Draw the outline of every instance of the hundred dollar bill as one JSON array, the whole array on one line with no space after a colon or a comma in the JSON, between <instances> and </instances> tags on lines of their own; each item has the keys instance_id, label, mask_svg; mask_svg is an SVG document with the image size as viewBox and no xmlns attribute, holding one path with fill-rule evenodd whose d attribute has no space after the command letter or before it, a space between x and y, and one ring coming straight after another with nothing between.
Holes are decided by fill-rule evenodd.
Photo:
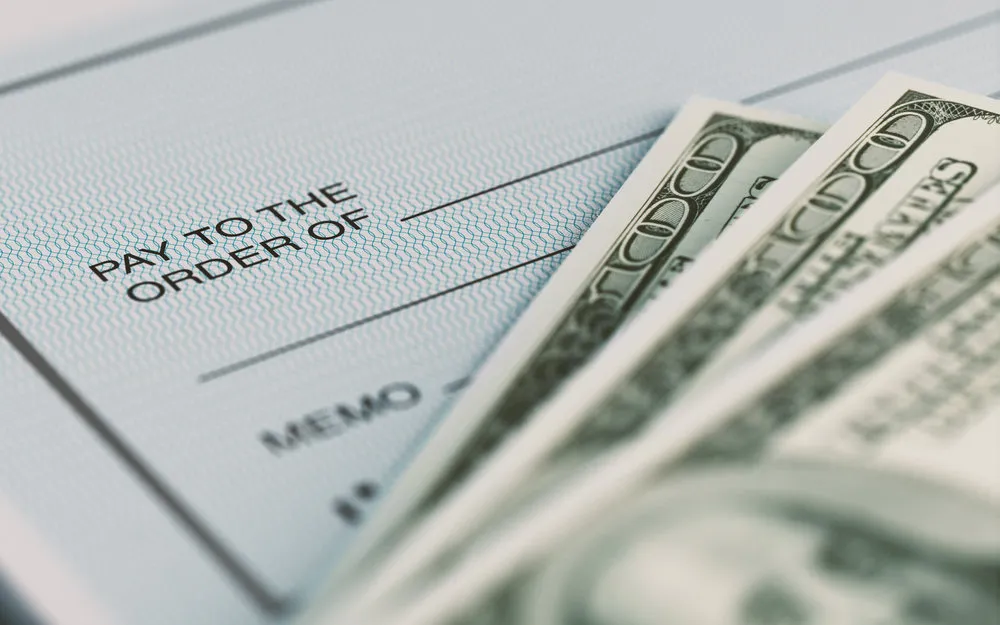
<instances>
[{"instance_id":1,"label":"hundred dollar bill","mask_svg":"<svg viewBox=\"0 0 1000 625\"><path fill-rule=\"evenodd\" d=\"M538 625L683 623L687 625L740 625L748 623L826 623L832 625L994 625L1000 610L1000 405L1000 190L998 186L979 202L843 298L720 377L713 392L689 392L656 420L643 437L622 447L504 527L452 557L447 573L376 622L495 625L529 623Z\"/></svg>"},{"instance_id":2,"label":"hundred dollar bill","mask_svg":"<svg viewBox=\"0 0 1000 625\"><path fill-rule=\"evenodd\" d=\"M792 293L813 292L796 314L804 314L832 299L839 289L832 285L812 290L798 288L843 258L844 241L852 241L862 267L879 267L942 219L962 208L1000 176L1000 101L903 76L888 75L778 179L755 206L751 218L739 220L674 283L670 297L650 303L626 328L528 419L527 424L448 500L439 504L393 553L390 567L385 565L366 596L375 597L421 570L438 552L467 538L487 517L531 491L541 475L570 472L642 432L647 424L684 390L714 376L710 363L761 309L780 305ZM843 287L859 280L866 271L846 272ZM940 191L934 201L916 199L933 194Z\"/></svg>"},{"instance_id":3,"label":"hundred dollar bill","mask_svg":"<svg viewBox=\"0 0 1000 625\"><path fill-rule=\"evenodd\" d=\"M871 193L870 209L856 212L835 225L814 250L803 250L811 244L787 235L796 227L790 220L784 223L785 230L757 250L757 263L775 265L770 271L781 276L750 319L718 350L699 376L701 381L710 381L713 373L723 371L735 360L769 337L774 337L796 321L816 311L856 283L862 281L922 235L964 207L987 185L997 180L1000 167L1000 139L996 130L983 134L977 148L967 144L923 163L927 171L917 171L917 179L900 178L894 182L908 186L900 189L889 180ZM842 162L836 171L830 172L811 200L814 207L836 215L864 197L872 181L893 165L891 156L902 156L922 140L944 142L953 141L961 131L956 123L966 117L956 111L926 110L903 104L877 127L870 130L863 139L870 152L868 163L861 158ZM886 155L881 160L873 155L877 149ZM934 126L943 126L933 138ZM989 123L988 117L976 121Z\"/></svg>"},{"instance_id":4,"label":"hundred dollar bill","mask_svg":"<svg viewBox=\"0 0 1000 625\"><path fill-rule=\"evenodd\" d=\"M491 357L395 488L343 564L344 571L355 568L359 553L374 559L373 543L392 543L389 538L405 530L461 483L463 478L523 422L534 409L593 354L626 319L664 289L715 237L747 211L763 191L819 137L825 126L801 118L704 98L694 98L682 109Z\"/></svg>"}]
</instances>

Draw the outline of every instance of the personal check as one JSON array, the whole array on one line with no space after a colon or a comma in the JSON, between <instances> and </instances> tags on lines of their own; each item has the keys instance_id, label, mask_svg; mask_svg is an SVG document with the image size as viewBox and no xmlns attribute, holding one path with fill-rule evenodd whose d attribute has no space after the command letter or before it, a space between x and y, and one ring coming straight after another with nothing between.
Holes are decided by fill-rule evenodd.
<instances>
[{"instance_id":1,"label":"personal check","mask_svg":"<svg viewBox=\"0 0 1000 625\"><path fill-rule=\"evenodd\" d=\"M681 8L628 3L584 8L532 3L486 7L444 1L419 6L332 2L274 3L167 34L0 86L0 401L5 425L0 443L0 491L121 622L234 624L282 620L306 600L311 587L341 554L489 351L616 191L680 103L697 91L829 120L891 68L983 92L996 92L996 72L981 63L998 41L1000 13L986 0L958 8L856 3L825 9L825 45L816 45L813 9L775 2L723 9L711 2ZM17 571L28 558L0 552L2 566ZM44 601L45 588L26 594Z\"/></svg>"}]
</instances>

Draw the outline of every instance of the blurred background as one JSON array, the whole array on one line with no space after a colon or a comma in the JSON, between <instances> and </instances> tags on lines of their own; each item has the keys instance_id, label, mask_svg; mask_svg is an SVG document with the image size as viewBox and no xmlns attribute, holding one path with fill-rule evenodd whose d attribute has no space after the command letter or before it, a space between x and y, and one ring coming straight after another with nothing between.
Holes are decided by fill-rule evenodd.
<instances>
[{"instance_id":1,"label":"blurred background","mask_svg":"<svg viewBox=\"0 0 1000 625\"><path fill-rule=\"evenodd\" d=\"M252 0L90 0L1 0L0 5L0 82L7 83L18 78L48 70L53 67L134 43L193 24L241 10L250 10L261 4Z\"/></svg>"}]
</instances>

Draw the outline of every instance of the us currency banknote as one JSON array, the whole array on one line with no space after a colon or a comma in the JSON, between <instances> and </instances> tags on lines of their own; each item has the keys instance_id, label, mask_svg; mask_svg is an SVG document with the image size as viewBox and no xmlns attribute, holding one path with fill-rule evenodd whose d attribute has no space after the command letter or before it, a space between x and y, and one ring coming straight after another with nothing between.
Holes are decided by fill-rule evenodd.
<instances>
[{"instance_id":1,"label":"us currency banknote","mask_svg":"<svg viewBox=\"0 0 1000 625\"><path fill-rule=\"evenodd\" d=\"M466 539L486 518L528 495L546 475L568 473L636 435L682 391L714 376L711 361L724 350L760 310L780 311L789 318L810 314L887 261L948 216L958 212L1000 176L1000 101L897 75L886 77L775 182L754 208L751 217L737 222L673 285L670 297L652 302L582 370L531 415L526 425L454 494L442 502L413 529L363 596L374 598L420 571L442 551Z\"/></svg>"},{"instance_id":2,"label":"us currency banknote","mask_svg":"<svg viewBox=\"0 0 1000 625\"><path fill-rule=\"evenodd\" d=\"M713 239L748 210L765 189L819 137L825 126L801 118L704 98L693 98L679 113L494 353L395 488L343 564L343 570L354 570L361 554L376 560L373 544L385 546L443 499L565 379L582 366L626 319L664 289Z\"/></svg>"},{"instance_id":3,"label":"us currency banknote","mask_svg":"<svg viewBox=\"0 0 1000 625\"><path fill-rule=\"evenodd\" d=\"M843 298L729 371L713 392L690 392L659 416L642 438L620 447L596 466L452 558L445 574L402 603L382 622L463 625L614 623L708 625L823 623L833 625L993 625L1000 611L1000 467L1000 381L1000 189L996 189Z\"/></svg>"}]
</instances>

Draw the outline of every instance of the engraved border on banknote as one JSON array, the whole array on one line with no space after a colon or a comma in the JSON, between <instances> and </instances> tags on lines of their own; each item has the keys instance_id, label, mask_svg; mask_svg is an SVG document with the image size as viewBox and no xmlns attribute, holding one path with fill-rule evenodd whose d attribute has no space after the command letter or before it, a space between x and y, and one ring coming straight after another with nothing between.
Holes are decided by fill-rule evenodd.
<instances>
[{"instance_id":1,"label":"engraved border on banknote","mask_svg":"<svg viewBox=\"0 0 1000 625\"><path fill-rule=\"evenodd\" d=\"M780 432L794 426L831 398L855 377L862 375L903 344L917 337L970 301L986 287L1000 278L1000 230L995 229L980 239L962 245L945 260L905 287L901 292L859 319L840 335L829 341L801 367L779 378L751 397L750 406L740 408L676 457L666 460L645 481L651 483L661 483L674 478L676 473L691 475L710 468L749 466L765 459L770 444ZM531 575L516 574L509 577L489 594L489 600L477 605L474 622L507 623L524 619L519 599L538 581ZM952 260L973 247L984 243L989 245L993 259L990 265L943 299L924 296L936 279L952 271ZM466 619L447 621L453 625L466 624Z\"/></svg>"},{"instance_id":2,"label":"engraved border on banknote","mask_svg":"<svg viewBox=\"0 0 1000 625\"><path fill-rule=\"evenodd\" d=\"M946 264L939 267L871 314L799 369L759 395L752 404L705 436L671 467L692 462L727 460L752 460L766 452L768 442L776 432L787 428L831 397L850 379L862 373L904 343L914 338L958 309L1000 276L1000 262L994 262L993 266L961 287L960 291L936 305L929 305L922 296L924 286L933 282L937 276L950 270ZM984 238L996 251L1000 251L1000 237L995 233Z\"/></svg>"},{"instance_id":3,"label":"engraved border on banknote","mask_svg":"<svg viewBox=\"0 0 1000 625\"><path fill-rule=\"evenodd\" d=\"M823 175L790 204L793 208L753 249L752 253L693 309L628 375L609 397L590 410L577 428L556 451L554 457L584 453L589 449L602 449L635 435L664 407L685 384L767 299L781 281L789 275L850 216L927 140L950 122L961 119L973 119L988 124L1000 123L1000 116L989 111L909 89L880 115ZM805 210L830 210L824 228L802 243L794 261L775 271L769 271L761 256L774 242L789 240L788 226ZM825 197L834 185L855 185L850 196ZM910 135L895 136L898 123L905 118Z\"/></svg>"},{"instance_id":4,"label":"engraved border on banknote","mask_svg":"<svg viewBox=\"0 0 1000 625\"><path fill-rule=\"evenodd\" d=\"M482 424L415 508L416 514L433 507L472 471L513 430L523 425L534 407L538 405L589 358L636 308L643 296L661 280L660 276L677 246L725 182L730 171L758 142L777 136L787 136L813 142L819 137L819 133L769 122L748 119L716 112L703 125L668 171L664 175L584 283L576 299L562 316L555 329L506 387L503 394L483 419ZM604 288L615 276L629 272L634 281L626 292L616 292L611 288Z\"/></svg>"}]
</instances>

